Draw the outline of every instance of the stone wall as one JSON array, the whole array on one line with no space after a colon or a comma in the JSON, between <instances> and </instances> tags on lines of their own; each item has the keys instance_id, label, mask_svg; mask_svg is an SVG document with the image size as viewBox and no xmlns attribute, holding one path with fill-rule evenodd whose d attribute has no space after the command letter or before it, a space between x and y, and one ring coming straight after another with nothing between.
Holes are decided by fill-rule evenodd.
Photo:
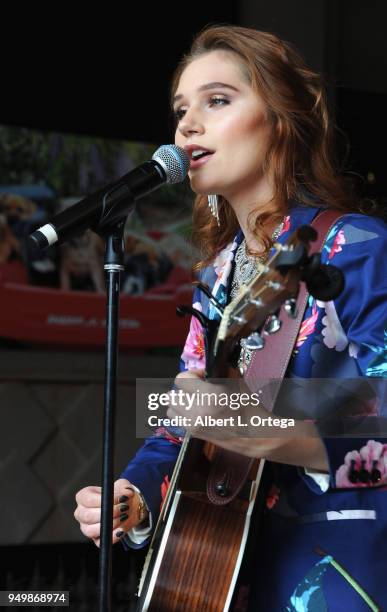
<instances>
[{"instance_id":1,"label":"stone wall","mask_svg":"<svg viewBox=\"0 0 387 612\"><path fill-rule=\"evenodd\" d=\"M73 517L76 491L89 484L101 484L104 353L36 351L21 349L2 349L0 353L0 544L31 544L85 541ZM177 355L140 355L120 355L118 373L115 454L115 474L117 475L143 442L135 436L135 378L140 377L166 377L175 375L177 367Z\"/></svg>"}]
</instances>

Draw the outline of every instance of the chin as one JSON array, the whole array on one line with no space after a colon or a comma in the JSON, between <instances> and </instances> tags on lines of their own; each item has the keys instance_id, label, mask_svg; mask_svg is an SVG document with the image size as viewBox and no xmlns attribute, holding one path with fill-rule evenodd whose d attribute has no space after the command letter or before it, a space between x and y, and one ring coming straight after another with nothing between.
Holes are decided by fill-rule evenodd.
<instances>
[{"instance_id":1,"label":"chin","mask_svg":"<svg viewBox=\"0 0 387 612\"><path fill-rule=\"evenodd\" d=\"M197 180L195 180L195 178L190 177L190 186L192 190L196 195L201 196L206 196L210 194L213 194L218 193L217 189L214 185L206 184Z\"/></svg>"},{"instance_id":2,"label":"chin","mask_svg":"<svg viewBox=\"0 0 387 612\"><path fill-rule=\"evenodd\" d=\"M194 190L191 186L193 192L194 192L196 196L200 196L207 197L209 195L210 191L206 191L195 189Z\"/></svg>"}]
</instances>

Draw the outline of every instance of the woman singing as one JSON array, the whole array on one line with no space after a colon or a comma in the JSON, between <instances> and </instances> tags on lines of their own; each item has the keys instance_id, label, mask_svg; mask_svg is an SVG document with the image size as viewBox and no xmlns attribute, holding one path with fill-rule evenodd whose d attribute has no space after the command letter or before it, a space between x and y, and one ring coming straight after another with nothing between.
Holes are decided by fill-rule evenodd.
<instances>
[{"instance_id":1,"label":"woman singing","mask_svg":"<svg viewBox=\"0 0 387 612\"><path fill-rule=\"evenodd\" d=\"M195 239L203 255L199 267L201 280L209 285L213 295L224 306L257 274L256 266L268 259L274 242L285 243L298 227L311 223L318 213L329 207L342 213L324 240L321 262L341 268L345 278L345 289L335 300L324 302L310 296L286 375L306 379L350 379L385 376L385 276L386 230L382 219L361 213L358 201L340 176L332 151L332 125L320 76L307 67L293 47L269 33L233 26L212 26L200 33L177 69L172 86L172 101L176 122L175 143L186 150L191 160L189 175L192 190L197 194L192 217ZM243 455L265 459L272 481L251 571L248 611L278 612L284 610L377 610L387 603L387 555L384 549L387 533L387 439L383 434L361 437L329 436L318 424L295 418L294 436L258 438L233 436L215 443ZM113 539L136 548L147 544L158 515L163 494L178 455L182 432L162 427L138 452L115 483ZM183 384L186 377L196 378L200 389L211 385L204 380L203 331L197 319L193 318L181 361L181 370L175 385ZM78 492L75 515L84 534L99 544L101 489L90 486ZM205 295L196 289L193 300L194 307L212 319L219 316ZM383 408L381 401L368 404L369 414L381 416ZM243 371L252 356L242 347L239 361ZM213 442L210 430L203 430L200 435ZM339 415L328 415L333 425ZM180 414L177 407L169 414Z\"/></svg>"}]
</instances>

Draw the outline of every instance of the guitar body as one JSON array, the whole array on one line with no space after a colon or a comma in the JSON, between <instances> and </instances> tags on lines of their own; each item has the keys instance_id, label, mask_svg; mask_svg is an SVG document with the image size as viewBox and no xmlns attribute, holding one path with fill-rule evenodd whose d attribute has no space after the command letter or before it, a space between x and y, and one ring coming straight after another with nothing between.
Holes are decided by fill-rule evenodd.
<instances>
[{"instance_id":1,"label":"guitar body","mask_svg":"<svg viewBox=\"0 0 387 612\"><path fill-rule=\"evenodd\" d=\"M175 472L148 554L139 591L138 612L219 612L231 610L251 522L254 506L263 468L263 461L254 461L245 485L236 497L226 505L216 505L209 500L206 489L212 464L218 448L198 439L188 438L183 444Z\"/></svg>"}]
</instances>

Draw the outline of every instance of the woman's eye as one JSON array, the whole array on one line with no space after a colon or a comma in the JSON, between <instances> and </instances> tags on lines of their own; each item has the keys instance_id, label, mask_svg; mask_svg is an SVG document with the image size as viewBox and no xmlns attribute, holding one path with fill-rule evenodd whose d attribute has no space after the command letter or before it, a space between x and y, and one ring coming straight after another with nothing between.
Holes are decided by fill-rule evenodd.
<instances>
[{"instance_id":1,"label":"woman's eye","mask_svg":"<svg viewBox=\"0 0 387 612\"><path fill-rule=\"evenodd\" d=\"M208 101L209 106L211 107L216 106L220 106L225 105L231 103L228 99L218 95L214 96L211 96ZM185 115L187 111L187 108L182 108L182 107L175 110L174 111L174 116L177 123L181 120L182 120Z\"/></svg>"},{"instance_id":2,"label":"woman's eye","mask_svg":"<svg viewBox=\"0 0 387 612\"><path fill-rule=\"evenodd\" d=\"M229 104L229 100L223 97L219 96L212 96L209 101L210 105L210 106L214 106L226 104Z\"/></svg>"},{"instance_id":3,"label":"woman's eye","mask_svg":"<svg viewBox=\"0 0 387 612\"><path fill-rule=\"evenodd\" d=\"M180 109L176 109L174 112L174 116L176 121L180 121L184 116L186 112L186 110L181 108Z\"/></svg>"}]
</instances>

